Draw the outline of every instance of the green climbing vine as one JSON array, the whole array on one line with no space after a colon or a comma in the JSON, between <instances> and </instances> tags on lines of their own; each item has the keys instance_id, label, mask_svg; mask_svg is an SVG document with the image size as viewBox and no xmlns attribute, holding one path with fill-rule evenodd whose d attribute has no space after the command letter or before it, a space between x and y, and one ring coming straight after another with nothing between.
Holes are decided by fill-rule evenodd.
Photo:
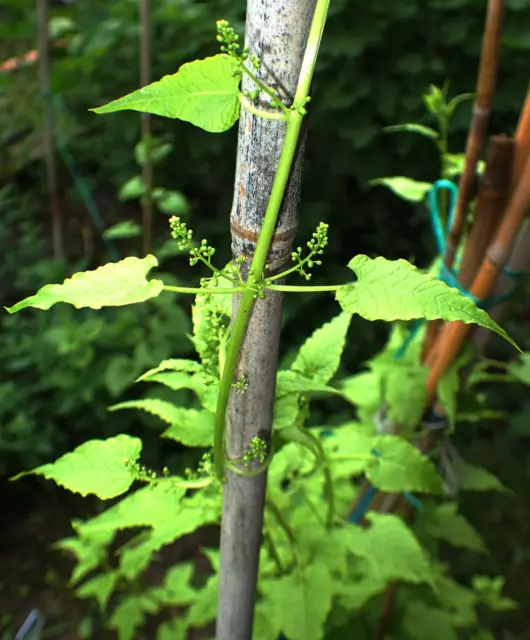
<instances>
[{"instance_id":1,"label":"green climbing vine","mask_svg":"<svg viewBox=\"0 0 530 640\"><path fill-rule=\"evenodd\" d=\"M419 452L413 441L421 419L421 391L426 372L420 361L421 330L415 334L404 358L393 357L407 333L406 321L417 319L472 322L513 341L473 300L406 261L355 255L348 265L356 277L349 282L316 287L274 284L278 279L297 274L308 282L313 268L320 265L328 240L328 224L321 222L308 242L291 253L293 266L274 276L266 276L267 256L309 100L308 94L329 2L318 0L308 42L308 50L293 103L287 104L254 75L261 61L239 45L237 34L225 20L216 23L220 54L183 65L178 72L95 110L98 114L130 109L181 119L214 133L232 128L243 108L260 117L285 120L286 128L283 148L248 277L242 278L240 260L221 267L214 265L215 250L206 239L198 240L178 215L170 218L170 230L179 250L188 252L190 264L209 271L196 287L177 287L147 276L159 263L154 256L132 257L72 276L61 284L50 284L7 310L12 314L28 307L46 310L60 302L96 309L143 302L169 291L195 295L192 337L198 360L169 359L142 375L137 383L161 385L172 391L191 390L197 406L189 409L156 397L118 403L111 411L134 409L152 413L168 426L161 436L205 452L197 466L179 475L167 468L153 471L140 462L142 441L129 435L90 441L55 461L17 475L38 474L84 496L91 494L102 500L120 499L92 519L74 523L75 535L56 545L75 554L77 562L71 581L79 598L95 598L110 628L117 630L120 640L134 639L147 616L179 606L187 612L161 623L156 640L183 638L190 627L202 627L215 619L219 556L215 549L204 549L212 574L201 584L194 582L192 563L178 563L165 574L162 586L141 585L142 574L161 548L205 525L219 523L225 469L248 476L268 472L268 487L254 635L257 640L276 639L281 632L291 640L318 640L334 629L351 634L358 628L375 626L368 603L381 596L390 582L400 581L409 589L398 631L400 637L421 638L423 620L432 620L452 638L462 628L479 637L478 606L502 611L516 605L501 595L502 581L479 577L468 588L456 583L436 560L435 549L422 546L420 533L427 531L435 543L450 536L451 545L484 553L483 539L450 502L439 502L448 484L439 465ZM302 346L289 368L278 371L272 447L256 436L240 459L228 460L225 453L225 417L231 388L245 394L248 383L245 375L234 382L235 366L254 301L272 290L290 293L324 291L334 294L340 308L337 316L314 332ZM347 518L359 486L350 480L361 475L380 491L426 495L416 535L396 514L368 514L371 526L364 530ZM366 372L336 380L352 315L394 323L387 346L370 361ZM505 490L496 477L454 456L451 470L460 490ZM357 417L326 428L309 423L313 396L338 398ZM402 436L386 432L379 410L384 403L389 417L406 427ZM445 379L444 396L456 419L456 387ZM262 92L270 96L274 112L264 112L250 104ZM131 533L113 564L109 563L120 530ZM241 75L247 74L257 86L252 92L240 93ZM232 295L242 294L237 316L231 318ZM419 584L428 586L421 594L413 589Z\"/></svg>"}]
</instances>

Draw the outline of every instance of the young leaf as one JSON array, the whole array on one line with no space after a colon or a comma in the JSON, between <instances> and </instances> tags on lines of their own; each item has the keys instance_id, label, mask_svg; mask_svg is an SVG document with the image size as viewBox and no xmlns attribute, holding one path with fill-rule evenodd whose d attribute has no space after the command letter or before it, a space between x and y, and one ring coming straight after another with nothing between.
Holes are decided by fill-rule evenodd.
<instances>
[{"instance_id":1,"label":"young leaf","mask_svg":"<svg viewBox=\"0 0 530 640\"><path fill-rule=\"evenodd\" d=\"M333 592L333 582L328 570L325 566L315 561L301 571L273 580L261 580L260 589L270 604L270 611L274 612L273 616L281 622L281 629L290 640L320 640L324 633L324 624L331 608Z\"/></svg>"},{"instance_id":2,"label":"young leaf","mask_svg":"<svg viewBox=\"0 0 530 640\"><path fill-rule=\"evenodd\" d=\"M494 331L518 348L514 342L499 325L492 320L486 312L478 308L475 302L430 274L422 273L413 265L402 259L391 261L381 257L372 259L364 255L358 255L351 260L348 266L357 274L358 282L342 286L337 291L336 298L343 309L352 313L356 313L369 320L382 320L389 321L422 318L429 320L441 319L447 322L460 321L466 324L474 323Z\"/></svg>"},{"instance_id":3,"label":"young leaf","mask_svg":"<svg viewBox=\"0 0 530 640\"><path fill-rule=\"evenodd\" d=\"M202 370L201 364L195 361L183 359L165 359L157 367L147 371L138 378L136 382L142 381L147 379L153 375L165 371L174 371L192 373L198 372Z\"/></svg>"},{"instance_id":4,"label":"young leaf","mask_svg":"<svg viewBox=\"0 0 530 640\"><path fill-rule=\"evenodd\" d=\"M303 344L290 369L295 371L312 380L326 384L331 379L338 369L352 315L351 313L343 312L315 331L309 339Z\"/></svg>"},{"instance_id":5,"label":"young leaf","mask_svg":"<svg viewBox=\"0 0 530 640\"><path fill-rule=\"evenodd\" d=\"M407 605L403 623L407 638L411 640L423 640L428 637L431 640L458 640L459 637L453 625L450 614L447 612L427 605L420 601L414 601Z\"/></svg>"},{"instance_id":6,"label":"young leaf","mask_svg":"<svg viewBox=\"0 0 530 640\"><path fill-rule=\"evenodd\" d=\"M132 595L128 594L117 606L109 620L108 626L118 632L118 640L135 640L137 628L142 625L145 619L144 613L156 613L158 608L156 604L147 595Z\"/></svg>"},{"instance_id":7,"label":"young leaf","mask_svg":"<svg viewBox=\"0 0 530 640\"><path fill-rule=\"evenodd\" d=\"M373 180L369 183L374 186L382 185L388 188L401 198L413 202L421 202L432 187L433 184L414 180L400 175L395 177L387 177Z\"/></svg>"},{"instance_id":8,"label":"young leaf","mask_svg":"<svg viewBox=\"0 0 530 640\"><path fill-rule=\"evenodd\" d=\"M452 503L445 503L437 507L426 519L426 529L429 534L435 538L445 540L454 547L467 549L478 552L486 552L484 541L478 533L469 523L465 517L457 513L457 505Z\"/></svg>"},{"instance_id":9,"label":"young leaf","mask_svg":"<svg viewBox=\"0 0 530 640\"><path fill-rule=\"evenodd\" d=\"M417 426L420 421L425 408L426 392L425 384L429 370L422 365L410 366L399 366L400 362L394 358L394 367L385 373L383 387L386 391L385 398L388 404L388 418L402 427L405 432L409 432Z\"/></svg>"},{"instance_id":10,"label":"young leaf","mask_svg":"<svg viewBox=\"0 0 530 640\"><path fill-rule=\"evenodd\" d=\"M146 194L147 188L143 177L140 175L133 177L123 184L119 192L118 197L120 201L124 201L133 199L137 199Z\"/></svg>"},{"instance_id":11,"label":"young leaf","mask_svg":"<svg viewBox=\"0 0 530 640\"><path fill-rule=\"evenodd\" d=\"M184 444L189 447L207 447L213 444L215 414L206 410L200 411L178 407L173 407L178 414L173 425L162 434L162 437L170 438Z\"/></svg>"},{"instance_id":12,"label":"young leaf","mask_svg":"<svg viewBox=\"0 0 530 640\"><path fill-rule=\"evenodd\" d=\"M146 274L159 264L153 255L148 255L144 258L129 257L117 263L109 263L94 270L74 274L72 278L66 279L62 285L54 284L44 286L33 296L27 298L6 310L12 314L27 307L34 307L43 310L47 310L58 302L64 302L72 305L78 309L88 307L95 309L99 309L106 306L122 306L139 302L158 296L163 289L163 282L159 280L146 281Z\"/></svg>"},{"instance_id":13,"label":"young leaf","mask_svg":"<svg viewBox=\"0 0 530 640\"><path fill-rule=\"evenodd\" d=\"M156 640L185 640L188 636L188 623L186 619L178 616L168 621L164 622L158 626Z\"/></svg>"},{"instance_id":14,"label":"young leaf","mask_svg":"<svg viewBox=\"0 0 530 640\"><path fill-rule=\"evenodd\" d=\"M114 590L120 576L117 571L110 571L97 575L87 581L77 588L75 592L77 597L82 598L95 598L99 605L101 612L105 610L111 595Z\"/></svg>"},{"instance_id":15,"label":"young leaf","mask_svg":"<svg viewBox=\"0 0 530 640\"><path fill-rule=\"evenodd\" d=\"M195 590L190 585L193 572L193 565L188 562L172 566L165 575L163 586L154 587L149 592L154 598L166 606L173 606L189 604L192 602L196 594Z\"/></svg>"},{"instance_id":16,"label":"young leaf","mask_svg":"<svg viewBox=\"0 0 530 640\"><path fill-rule=\"evenodd\" d=\"M113 411L124 409L140 409L158 417L169 425L175 424L181 417L180 408L170 402L156 398L148 398L144 399L123 402L109 407L108 410Z\"/></svg>"},{"instance_id":17,"label":"young leaf","mask_svg":"<svg viewBox=\"0 0 530 640\"><path fill-rule=\"evenodd\" d=\"M105 440L94 440L86 442L78 447L74 451L64 455L54 462L40 466L30 471L22 472L15 476L13 480L29 474L37 474L53 480L59 485L71 491L85 496L92 493L103 500L115 497L123 493L129 489L135 478L134 472L128 464L138 460L142 446L141 440L124 434Z\"/></svg>"},{"instance_id":18,"label":"young leaf","mask_svg":"<svg viewBox=\"0 0 530 640\"><path fill-rule=\"evenodd\" d=\"M136 237L140 236L142 232L142 227L133 221L122 221L110 227L103 232L102 237L106 239L118 239Z\"/></svg>"},{"instance_id":19,"label":"young leaf","mask_svg":"<svg viewBox=\"0 0 530 640\"><path fill-rule=\"evenodd\" d=\"M439 493L443 493L443 484L432 462L413 445L398 436L391 435L377 436L373 442L373 446L379 455L368 462L365 473L370 482L380 490L390 492L413 491Z\"/></svg>"},{"instance_id":20,"label":"young leaf","mask_svg":"<svg viewBox=\"0 0 530 640\"><path fill-rule=\"evenodd\" d=\"M277 378L276 395L279 397L290 394L319 394L326 393L339 394L337 390L319 381L310 379L294 371L283 370L278 372Z\"/></svg>"},{"instance_id":21,"label":"young leaf","mask_svg":"<svg viewBox=\"0 0 530 640\"><path fill-rule=\"evenodd\" d=\"M235 60L224 53L201 60L198 60L182 65L177 73L165 76L160 80L99 108L91 109L96 113L101 114L124 110L133 110L187 121L209 132L221 132L230 129L239 117L239 75L233 75L237 68Z\"/></svg>"},{"instance_id":22,"label":"young leaf","mask_svg":"<svg viewBox=\"0 0 530 640\"><path fill-rule=\"evenodd\" d=\"M458 481L458 486L461 490L468 491L499 491L503 492L507 490L497 477L485 469L467 463L462 460L458 460L454 466Z\"/></svg>"},{"instance_id":23,"label":"young leaf","mask_svg":"<svg viewBox=\"0 0 530 640\"><path fill-rule=\"evenodd\" d=\"M525 384L530 385L530 352L525 352L520 355L518 360L510 363L508 367L508 371L521 382Z\"/></svg>"},{"instance_id":24,"label":"young leaf","mask_svg":"<svg viewBox=\"0 0 530 640\"><path fill-rule=\"evenodd\" d=\"M424 582L433 583L433 572L423 550L410 530L398 516L387 514L368 513L367 519L371 521L371 526L366 529L353 525L347 525L350 552L354 555L364 559L366 566L365 573L374 579L387 582L398 580L414 583Z\"/></svg>"}]
</instances>

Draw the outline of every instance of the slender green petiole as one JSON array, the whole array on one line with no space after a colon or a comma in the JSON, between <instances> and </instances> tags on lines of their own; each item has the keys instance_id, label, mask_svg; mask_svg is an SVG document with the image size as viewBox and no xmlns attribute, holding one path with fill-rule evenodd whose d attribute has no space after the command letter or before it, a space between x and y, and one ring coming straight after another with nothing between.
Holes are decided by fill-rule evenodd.
<instances>
[{"instance_id":1,"label":"slender green petiole","mask_svg":"<svg viewBox=\"0 0 530 640\"><path fill-rule=\"evenodd\" d=\"M289 116L290 110L281 100L274 92L274 91L257 78L243 63L242 69L253 81L256 85L274 101L278 103L280 107L286 116ZM261 112L256 115L262 116Z\"/></svg>"}]
</instances>

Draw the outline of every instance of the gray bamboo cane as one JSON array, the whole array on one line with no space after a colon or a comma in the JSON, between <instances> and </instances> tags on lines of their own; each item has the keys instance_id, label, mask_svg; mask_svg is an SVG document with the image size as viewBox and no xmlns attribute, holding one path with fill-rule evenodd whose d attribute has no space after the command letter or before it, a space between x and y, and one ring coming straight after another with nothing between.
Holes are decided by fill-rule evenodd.
<instances>
[{"instance_id":1,"label":"gray bamboo cane","mask_svg":"<svg viewBox=\"0 0 530 640\"><path fill-rule=\"evenodd\" d=\"M267 474L245 477L228 471L224 488L221 530L221 565L216 640L251 640ZM258 436L269 442L271 435L282 311L282 294L270 291L264 299L256 301L241 352L235 378L245 375L249 382L245 393L232 392L227 413L226 450L230 459L240 457L253 437ZM254 251L274 178L285 132L285 122L258 118L242 109L239 127L238 152L233 202L230 218L233 258L243 256L247 260L242 270L245 278ZM246 40L250 53L259 56L263 62L258 77L272 87L290 103L294 96L316 0L249 0L247 5ZM269 274L278 273L289 264L293 241L297 228L303 148L302 136L269 254ZM262 94L258 108L267 109L270 99ZM252 90L256 87L245 77L242 88ZM239 304L239 298L234 298L234 318Z\"/></svg>"}]
</instances>

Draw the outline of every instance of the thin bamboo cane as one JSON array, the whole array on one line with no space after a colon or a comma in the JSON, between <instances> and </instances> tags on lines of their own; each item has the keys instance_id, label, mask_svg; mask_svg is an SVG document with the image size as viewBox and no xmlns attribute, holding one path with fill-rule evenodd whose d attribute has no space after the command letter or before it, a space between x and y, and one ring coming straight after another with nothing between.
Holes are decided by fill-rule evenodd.
<instances>
[{"instance_id":1,"label":"thin bamboo cane","mask_svg":"<svg viewBox=\"0 0 530 640\"><path fill-rule=\"evenodd\" d=\"M484 146L497 80L499 62L500 40L504 11L504 0L488 0L487 12L477 81L476 96L473 108L473 116L467 138L463 171L459 183L459 193L456 205L454 218L447 240L446 251L443 257L445 266L450 269L453 265L463 231L466 217L475 188L476 174L477 165ZM424 360L438 340L440 330L442 325L441 321L430 321L427 328L422 355Z\"/></svg>"},{"instance_id":2,"label":"thin bamboo cane","mask_svg":"<svg viewBox=\"0 0 530 640\"><path fill-rule=\"evenodd\" d=\"M473 116L466 144L464 167L459 184L459 193L454 218L447 242L447 248L444 262L448 269L452 267L461 237L474 186L477 166L484 144L497 82L501 31L504 13L504 0L488 0L488 6L477 82L476 97L473 109Z\"/></svg>"},{"instance_id":3,"label":"thin bamboo cane","mask_svg":"<svg viewBox=\"0 0 530 640\"><path fill-rule=\"evenodd\" d=\"M146 192L142 199L142 223L143 227L142 242L142 250L144 255L150 254L152 241L152 216L153 206L152 197L153 175L153 166L150 157L151 129L151 119L149 113L141 113L142 139L146 152L146 156L142 168L143 179L146 186ZM150 19L149 0L140 0L140 77L141 87L150 84L151 56Z\"/></svg>"},{"instance_id":4,"label":"thin bamboo cane","mask_svg":"<svg viewBox=\"0 0 530 640\"><path fill-rule=\"evenodd\" d=\"M519 183L513 194L502 222L490 247L471 288L471 295L480 300L485 300L492 292L499 274L508 259L511 246L522 223L530 202L530 157L527 161ZM472 326L458 322L447 323L441 333L438 352L428 359L426 363L430 370L426 385L428 405L434 400L437 384L454 360Z\"/></svg>"},{"instance_id":5,"label":"thin bamboo cane","mask_svg":"<svg viewBox=\"0 0 530 640\"><path fill-rule=\"evenodd\" d=\"M43 138L47 186L51 219L52 241L53 255L57 260L63 256L63 245L61 225L61 210L58 196L56 159L53 133L54 127L52 105L48 98L49 92L49 81L50 69L49 48L48 11L47 0L37 0L38 32L39 67L40 84L43 101Z\"/></svg>"}]
</instances>

